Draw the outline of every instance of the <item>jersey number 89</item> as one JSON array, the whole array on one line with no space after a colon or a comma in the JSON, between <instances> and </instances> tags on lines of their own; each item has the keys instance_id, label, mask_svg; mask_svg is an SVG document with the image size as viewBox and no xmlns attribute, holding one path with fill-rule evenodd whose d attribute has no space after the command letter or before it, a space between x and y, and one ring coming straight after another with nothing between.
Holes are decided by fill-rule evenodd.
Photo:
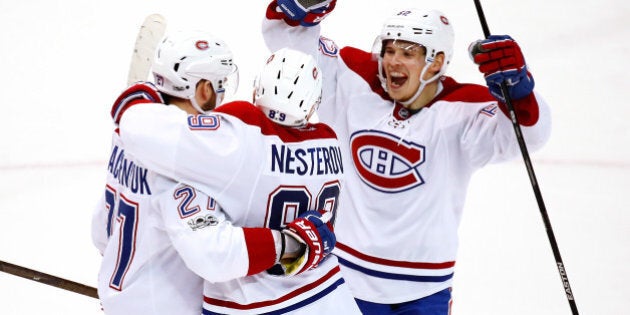
<instances>
[{"instance_id":1,"label":"jersey number 89","mask_svg":"<svg viewBox=\"0 0 630 315\"><path fill-rule=\"evenodd\" d=\"M331 212L332 216L329 222L334 226L338 204L338 198L340 191L340 185L338 181L334 181L323 184L317 196L315 205L311 209L311 202L312 196L309 190L303 186L280 186L270 193L268 203L266 219L266 227L279 230L283 228L301 214L309 210L322 210L327 212Z\"/></svg>"},{"instance_id":2,"label":"jersey number 89","mask_svg":"<svg viewBox=\"0 0 630 315\"><path fill-rule=\"evenodd\" d=\"M286 115L283 113L273 110L269 110L268 115L269 118L273 120L280 121L285 121L286 119Z\"/></svg>"}]
</instances>

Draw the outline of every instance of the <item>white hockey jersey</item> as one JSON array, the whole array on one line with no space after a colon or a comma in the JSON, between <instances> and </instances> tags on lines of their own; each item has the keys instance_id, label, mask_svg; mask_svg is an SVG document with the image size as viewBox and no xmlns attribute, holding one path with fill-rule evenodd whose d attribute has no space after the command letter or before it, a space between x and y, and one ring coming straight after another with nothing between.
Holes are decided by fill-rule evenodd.
<instances>
[{"instance_id":1,"label":"white hockey jersey","mask_svg":"<svg viewBox=\"0 0 630 315\"><path fill-rule=\"evenodd\" d=\"M151 168L186 185L175 187L173 193L164 194L160 202L161 206L183 216L194 212L195 204L186 204L177 192L186 187L195 187L188 196L195 194L213 196L220 204L229 222L237 227L280 229L306 210L322 209L332 212L335 220L344 171L339 145L334 132L325 124L311 124L304 128L286 128L272 122L257 108L250 103L238 101L225 104L217 108L213 114L190 116L181 111L155 104L133 106L126 111L120 122L120 133L127 149ZM345 314L359 314L358 309L342 277L336 257L331 255L315 269L292 277L276 276L265 271L248 276L248 270L260 260L268 259L257 254L252 238L247 235L242 238L216 238L208 242L196 235L201 231L212 231L214 223L202 218L197 226L171 220L174 225L168 227L173 242L189 267L204 278L203 314L253 314L270 313L319 314L341 312Z\"/></svg>"},{"instance_id":2,"label":"white hockey jersey","mask_svg":"<svg viewBox=\"0 0 630 315\"><path fill-rule=\"evenodd\" d=\"M150 314L161 315L180 314L197 315L201 313L202 278L189 270L172 245L157 206L153 203L157 195L171 188L175 183L153 172L126 150L118 134L114 133L112 139L112 149L107 168L107 178L103 196L94 212L92 224L92 240L103 256L98 277L98 295L106 315Z\"/></svg>"},{"instance_id":3,"label":"white hockey jersey","mask_svg":"<svg viewBox=\"0 0 630 315\"><path fill-rule=\"evenodd\" d=\"M450 77L441 77L439 93L433 102L417 113L412 113L390 99L380 85L376 58L370 53L349 47L339 49L332 41L320 36L320 27L290 27L283 20L263 20L263 36L271 51L288 46L316 56L322 72L324 82L323 99L318 112L321 121L333 127L340 140L347 183L339 199L344 210L339 214L336 227L337 243L334 253L338 256L345 277L356 298L378 303L399 303L424 297L452 286L458 243L458 230L469 182L474 172L488 163L503 161L521 156L511 121L503 112L503 104L498 104L484 86L457 83ZM541 147L550 138L550 110L539 96L531 96L514 102L528 148L532 151Z\"/></svg>"}]
</instances>

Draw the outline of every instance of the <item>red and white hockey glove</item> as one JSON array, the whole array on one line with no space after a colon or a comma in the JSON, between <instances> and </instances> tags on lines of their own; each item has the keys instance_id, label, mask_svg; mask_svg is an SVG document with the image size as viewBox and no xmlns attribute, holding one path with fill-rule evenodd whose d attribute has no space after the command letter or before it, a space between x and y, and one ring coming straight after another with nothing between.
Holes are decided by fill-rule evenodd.
<instances>
[{"instance_id":1,"label":"red and white hockey glove","mask_svg":"<svg viewBox=\"0 0 630 315\"><path fill-rule=\"evenodd\" d=\"M115 124L119 123L122 116L128 108L134 105L144 103L164 103L164 99L153 83L143 81L139 81L130 86L120 94L112 106L111 113L112 118Z\"/></svg>"},{"instance_id":2,"label":"red and white hockey glove","mask_svg":"<svg viewBox=\"0 0 630 315\"><path fill-rule=\"evenodd\" d=\"M308 27L319 24L325 17L333 11L336 5L336 0L275 0L268 6L267 17L271 19L276 19L283 18L289 25L294 26L300 25Z\"/></svg>"},{"instance_id":3,"label":"red and white hockey glove","mask_svg":"<svg viewBox=\"0 0 630 315\"><path fill-rule=\"evenodd\" d=\"M524 98L532 93L534 86L534 80L532 76L528 71L523 55L519 46L510 36L504 35L491 35L487 39L475 41L469 45L469 52L471 57L475 63L479 65L479 71L483 73L487 84L492 95L498 100L505 103L505 99L501 90L501 83L506 83L509 93L511 99L516 100Z\"/></svg>"},{"instance_id":4,"label":"red and white hockey glove","mask_svg":"<svg viewBox=\"0 0 630 315\"><path fill-rule=\"evenodd\" d=\"M285 238L291 238L299 243L301 248L301 252L297 258L288 260L282 258L279 264L283 271L283 275L292 276L313 269L327 256L331 253L335 245L336 241L332 226L328 223L328 219L322 216L322 213L315 211L307 211L292 222L287 225L281 232L283 233Z\"/></svg>"}]
</instances>

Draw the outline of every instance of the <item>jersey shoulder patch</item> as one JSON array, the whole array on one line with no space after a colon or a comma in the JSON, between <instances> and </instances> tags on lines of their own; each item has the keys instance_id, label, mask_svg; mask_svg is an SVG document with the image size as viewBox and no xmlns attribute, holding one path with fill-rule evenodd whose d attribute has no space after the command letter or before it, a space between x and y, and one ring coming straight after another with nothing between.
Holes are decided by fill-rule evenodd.
<instances>
[{"instance_id":1,"label":"jersey shoulder patch","mask_svg":"<svg viewBox=\"0 0 630 315\"><path fill-rule=\"evenodd\" d=\"M339 53L339 49L335 42L332 40L323 36L320 36L319 43L319 51L326 56L333 57L337 57L338 53Z\"/></svg>"}]
</instances>

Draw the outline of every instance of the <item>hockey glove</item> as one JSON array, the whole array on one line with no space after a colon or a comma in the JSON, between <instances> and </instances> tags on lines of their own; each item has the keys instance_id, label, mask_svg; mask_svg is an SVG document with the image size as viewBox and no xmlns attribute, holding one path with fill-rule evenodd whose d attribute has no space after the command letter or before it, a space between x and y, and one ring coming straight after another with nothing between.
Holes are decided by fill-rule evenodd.
<instances>
[{"instance_id":1,"label":"hockey glove","mask_svg":"<svg viewBox=\"0 0 630 315\"><path fill-rule=\"evenodd\" d=\"M519 46L510 36L504 35L492 35L486 39L473 42L469 47L469 53L474 62L479 65L479 71L483 73L491 94L498 100L504 103L506 102L501 89L501 85L504 81L508 89L510 98L514 100L522 99L532 93L534 86L534 80L532 76L528 71L523 55Z\"/></svg>"},{"instance_id":2,"label":"hockey glove","mask_svg":"<svg viewBox=\"0 0 630 315\"><path fill-rule=\"evenodd\" d=\"M139 81L130 86L124 91L121 94L114 103L111 110L111 115L115 124L118 124L125 110L134 105L144 103L164 103L164 99L153 83L143 81Z\"/></svg>"},{"instance_id":3,"label":"hockey glove","mask_svg":"<svg viewBox=\"0 0 630 315\"><path fill-rule=\"evenodd\" d=\"M302 248L301 253L296 259L286 260L280 260L280 266L283 270L283 274L289 276L296 275L314 268L332 251L335 245L336 241L332 226L326 222L327 220L323 218L321 213L316 211L307 211L295 220L287 225L287 227L281 231L286 238L292 238L299 243Z\"/></svg>"},{"instance_id":4,"label":"hockey glove","mask_svg":"<svg viewBox=\"0 0 630 315\"><path fill-rule=\"evenodd\" d=\"M276 0L276 3L279 9L283 12L286 17L285 20L289 25L296 26L297 24L290 21L297 21L300 25L308 27L319 24L324 18L334 10L336 4L336 0Z\"/></svg>"}]
</instances>

